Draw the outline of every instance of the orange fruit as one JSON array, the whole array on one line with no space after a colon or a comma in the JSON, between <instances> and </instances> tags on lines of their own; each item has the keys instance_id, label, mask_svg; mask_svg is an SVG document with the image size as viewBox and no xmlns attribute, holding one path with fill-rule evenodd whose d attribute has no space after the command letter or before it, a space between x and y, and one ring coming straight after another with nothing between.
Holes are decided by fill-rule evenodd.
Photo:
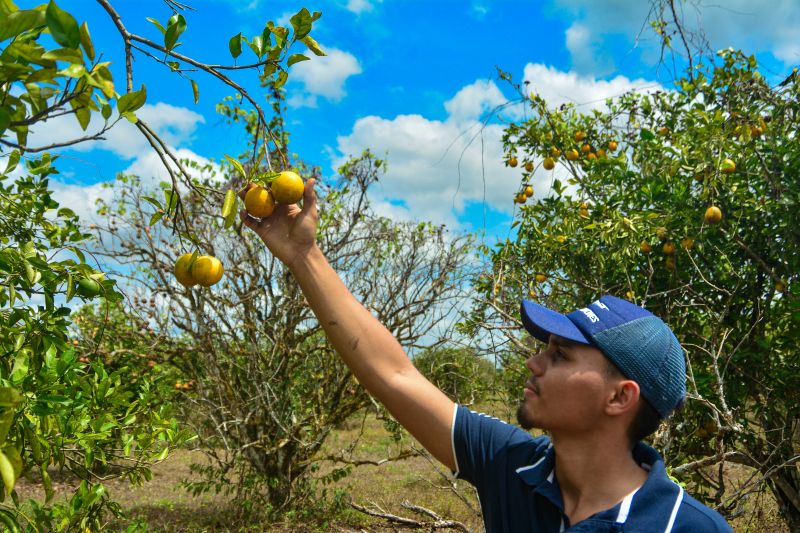
<instances>
[{"instance_id":1,"label":"orange fruit","mask_svg":"<svg viewBox=\"0 0 800 533\"><path fill-rule=\"evenodd\" d=\"M513 168L514 166L515 168L518 164L518 161L516 157L510 157L507 161L507 165Z\"/></svg>"},{"instance_id":2,"label":"orange fruit","mask_svg":"<svg viewBox=\"0 0 800 533\"><path fill-rule=\"evenodd\" d=\"M191 287L197 284L197 280L193 276L191 272L191 260L193 254L187 253L182 255L176 260L173 271L178 282L185 287Z\"/></svg>"},{"instance_id":3,"label":"orange fruit","mask_svg":"<svg viewBox=\"0 0 800 533\"><path fill-rule=\"evenodd\" d=\"M613 140L608 142L608 150L612 151L612 152L617 150L618 146L618 145L617 141Z\"/></svg>"},{"instance_id":4,"label":"orange fruit","mask_svg":"<svg viewBox=\"0 0 800 533\"><path fill-rule=\"evenodd\" d=\"M566 158L571 161L574 161L578 159L579 155L578 151L574 148L569 150L566 153Z\"/></svg>"},{"instance_id":5,"label":"orange fruit","mask_svg":"<svg viewBox=\"0 0 800 533\"><path fill-rule=\"evenodd\" d=\"M294 204L301 200L303 196L305 187L302 179L297 173L290 171L283 171L270 184L270 188L275 202L282 204Z\"/></svg>"},{"instance_id":6,"label":"orange fruit","mask_svg":"<svg viewBox=\"0 0 800 533\"><path fill-rule=\"evenodd\" d=\"M191 274L198 284L208 287L217 283L222 277L224 269L222 264L216 257L205 255L197 257L190 270Z\"/></svg>"},{"instance_id":7,"label":"orange fruit","mask_svg":"<svg viewBox=\"0 0 800 533\"><path fill-rule=\"evenodd\" d=\"M760 137L763 133L762 127L758 126L752 126L750 130L752 138L756 138Z\"/></svg>"},{"instance_id":8,"label":"orange fruit","mask_svg":"<svg viewBox=\"0 0 800 533\"><path fill-rule=\"evenodd\" d=\"M666 241L668 242L665 242L662 248L662 252L666 255L672 255L675 253L676 249L675 244L670 241Z\"/></svg>"},{"instance_id":9,"label":"orange fruit","mask_svg":"<svg viewBox=\"0 0 800 533\"><path fill-rule=\"evenodd\" d=\"M646 253L650 253L652 249L650 245L647 241L642 241L639 247L641 252Z\"/></svg>"},{"instance_id":10,"label":"orange fruit","mask_svg":"<svg viewBox=\"0 0 800 533\"><path fill-rule=\"evenodd\" d=\"M526 171L528 172L532 172L534 169L534 164L531 162L526 162L524 166Z\"/></svg>"},{"instance_id":11,"label":"orange fruit","mask_svg":"<svg viewBox=\"0 0 800 533\"><path fill-rule=\"evenodd\" d=\"M704 218L705 222L709 224L716 224L720 222L722 218L722 213L720 209L715 206L711 206L705 211Z\"/></svg>"},{"instance_id":12,"label":"orange fruit","mask_svg":"<svg viewBox=\"0 0 800 533\"><path fill-rule=\"evenodd\" d=\"M591 152L591 145L587 144L583 144L581 148L581 150L583 153L587 153Z\"/></svg>"},{"instance_id":13,"label":"orange fruit","mask_svg":"<svg viewBox=\"0 0 800 533\"><path fill-rule=\"evenodd\" d=\"M588 156L586 156L588 160L596 160L597 156L595 153L591 153L591 152L586 155Z\"/></svg>"},{"instance_id":14,"label":"orange fruit","mask_svg":"<svg viewBox=\"0 0 800 533\"><path fill-rule=\"evenodd\" d=\"M524 193L526 197L530 197L533 196L534 192L534 190L532 186L530 185L526 185L524 191Z\"/></svg>"},{"instance_id":15,"label":"orange fruit","mask_svg":"<svg viewBox=\"0 0 800 533\"><path fill-rule=\"evenodd\" d=\"M675 261L674 257L670 256L665 259L665 266L669 269L674 269L676 264Z\"/></svg>"},{"instance_id":16,"label":"orange fruit","mask_svg":"<svg viewBox=\"0 0 800 533\"><path fill-rule=\"evenodd\" d=\"M537 283L544 283L547 279L546 275L542 273L539 273L535 275L535 279Z\"/></svg>"},{"instance_id":17,"label":"orange fruit","mask_svg":"<svg viewBox=\"0 0 800 533\"><path fill-rule=\"evenodd\" d=\"M780 281L776 282L774 287L777 292L784 293L786 290L786 285L783 281Z\"/></svg>"},{"instance_id":18,"label":"orange fruit","mask_svg":"<svg viewBox=\"0 0 800 533\"><path fill-rule=\"evenodd\" d=\"M515 202L520 204L524 204L527 200L527 196L522 192L519 193L515 195Z\"/></svg>"},{"instance_id":19,"label":"orange fruit","mask_svg":"<svg viewBox=\"0 0 800 533\"><path fill-rule=\"evenodd\" d=\"M245 207L247 212L251 215L258 218L264 218L270 216L274 210L275 206L275 202L272 192L261 185L250 188L245 195Z\"/></svg>"},{"instance_id":20,"label":"orange fruit","mask_svg":"<svg viewBox=\"0 0 800 533\"><path fill-rule=\"evenodd\" d=\"M574 137L576 142L580 142L584 140L586 137L586 133L582 131L578 131L575 133L575 137Z\"/></svg>"},{"instance_id":21,"label":"orange fruit","mask_svg":"<svg viewBox=\"0 0 800 533\"><path fill-rule=\"evenodd\" d=\"M736 169L736 165L734 161L726 157L722 162L720 166L720 171L725 174L733 173Z\"/></svg>"},{"instance_id":22,"label":"orange fruit","mask_svg":"<svg viewBox=\"0 0 800 533\"><path fill-rule=\"evenodd\" d=\"M658 134L664 136L669 134L670 133L670 129L667 127L662 127L658 129Z\"/></svg>"},{"instance_id":23,"label":"orange fruit","mask_svg":"<svg viewBox=\"0 0 800 533\"><path fill-rule=\"evenodd\" d=\"M602 158L606 156L606 152L603 148L597 150L596 155L598 158Z\"/></svg>"},{"instance_id":24,"label":"orange fruit","mask_svg":"<svg viewBox=\"0 0 800 533\"><path fill-rule=\"evenodd\" d=\"M556 147L551 147L550 152L551 157L556 158L560 156L561 155L561 151Z\"/></svg>"},{"instance_id":25,"label":"orange fruit","mask_svg":"<svg viewBox=\"0 0 800 533\"><path fill-rule=\"evenodd\" d=\"M681 240L681 244L684 249L688 251L692 249L694 244L694 240L693 239L689 237L685 237L685 238Z\"/></svg>"},{"instance_id":26,"label":"orange fruit","mask_svg":"<svg viewBox=\"0 0 800 533\"><path fill-rule=\"evenodd\" d=\"M589 217L589 213L588 209L581 208L580 210L579 208L579 216L580 216L584 218L588 218Z\"/></svg>"},{"instance_id":27,"label":"orange fruit","mask_svg":"<svg viewBox=\"0 0 800 533\"><path fill-rule=\"evenodd\" d=\"M553 158L549 157L548 157L544 159L543 164L543 168L547 170L552 170L555 166L555 162Z\"/></svg>"},{"instance_id":28,"label":"orange fruit","mask_svg":"<svg viewBox=\"0 0 800 533\"><path fill-rule=\"evenodd\" d=\"M554 136L552 132L547 132L545 135L545 139L549 141L553 141L552 140Z\"/></svg>"},{"instance_id":29,"label":"orange fruit","mask_svg":"<svg viewBox=\"0 0 800 533\"><path fill-rule=\"evenodd\" d=\"M660 227L656 229L656 235L660 240L664 240L667 236L668 235L668 231L666 227Z\"/></svg>"}]
</instances>

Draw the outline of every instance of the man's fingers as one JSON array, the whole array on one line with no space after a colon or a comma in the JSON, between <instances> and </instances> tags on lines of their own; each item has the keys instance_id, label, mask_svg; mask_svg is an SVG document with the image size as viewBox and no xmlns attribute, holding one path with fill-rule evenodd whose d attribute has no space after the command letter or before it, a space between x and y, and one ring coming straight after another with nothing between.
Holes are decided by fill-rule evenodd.
<instances>
[{"instance_id":1,"label":"man's fingers","mask_svg":"<svg viewBox=\"0 0 800 533\"><path fill-rule=\"evenodd\" d=\"M240 197L243 201L244 200L247 192L252 188L256 186L253 182L248 182L238 193L239 199Z\"/></svg>"},{"instance_id":2,"label":"man's fingers","mask_svg":"<svg viewBox=\"0 0 800 533\"><path fill-rule=\"evenodd\" d=\"M253 230L255 230L259 223L259 221L255 219L248 215L246 210L240 210L239 215L244 225Z\"/></svg>"},{"instance_id":3,"label":"man's fingers","mask_svg":"<svg viewBox=\"0 0 800 533\"><path fill-rule=\"evenodd\" d=\"M315 179L311 177L306 183L304 190L304 197L303 195L304 202L303 207L303 211L308 212L315 213L316 205L316 194L314 189L315 183Z\"/></svg>"}]
</instances>

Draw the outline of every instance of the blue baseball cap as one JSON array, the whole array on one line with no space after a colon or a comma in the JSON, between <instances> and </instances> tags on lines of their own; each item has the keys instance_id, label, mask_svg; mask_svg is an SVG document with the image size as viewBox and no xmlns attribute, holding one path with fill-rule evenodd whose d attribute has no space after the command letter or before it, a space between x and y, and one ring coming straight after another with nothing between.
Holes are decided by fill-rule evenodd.
<instances>
[{"instance_id":1,"label":"blue baseball cap","mask_svg":"<svg viewBox=\"0 0 800 533\"><path fill-rule=\"evenodd\" d=\"M585 307L564 315L527 300L521 301L521 316L524 327L532 336L547 344L551 334L579 343L593 346L601 350L619 369L625 377L638 383L642 396L649 402L662 418L666 418L674 409L683 403L686 395L686 374L684 354L679 342L670 328L659 318L640 306L617 297L606 295Z\"/></svg>"}]
</instances>

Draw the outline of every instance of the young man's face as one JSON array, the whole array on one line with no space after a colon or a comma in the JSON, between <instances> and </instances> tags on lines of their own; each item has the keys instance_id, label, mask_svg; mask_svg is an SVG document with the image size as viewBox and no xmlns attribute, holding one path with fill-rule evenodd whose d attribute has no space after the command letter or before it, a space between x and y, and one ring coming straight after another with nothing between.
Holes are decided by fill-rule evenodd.
<instances>
[{"instance_id":1,"label":"young man's face","mask_svg":"<svg viewBox=\"0 0 800 533\"><path fill-rule=\"evenodd\" d=\"M600 350L594 347L577 343L552 335L546 349L528 359L525 363L531 374L526 384L517 412L518 423L525 429L538 428L547 430L553 433L563 432L575 434L591 431L603 416L603 407L613 390L614 380L609 377L608 363Z\"/></svg>"}]
</instances>

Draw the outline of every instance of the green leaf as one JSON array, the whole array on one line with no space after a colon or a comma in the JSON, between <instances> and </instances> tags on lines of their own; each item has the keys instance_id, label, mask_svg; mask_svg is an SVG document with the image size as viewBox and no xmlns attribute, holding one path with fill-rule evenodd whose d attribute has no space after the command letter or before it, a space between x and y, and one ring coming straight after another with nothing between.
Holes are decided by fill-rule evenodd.
<instances>
[{"instance_id":1,"label":"green leaf","mask_svg":"<svg viewBox=\"0 0 800 533\"><path fill-rule=\"evenodd\" d=\"M0 41L14 37L24 32L45 24L45 14L38 10L24 10L11 13L0 25Z\"/></svg>"},{"instance_id":2,"label":"green leaf","mask_svg":"<svg viewBox=\"0 0 800 533\"><path fill-rule=\"evenodd\" d=\"M259 35L252 38L252 39L248 44L251 49L259 59L264 56L263 41L263 37Z\"/></svg>"},{"instance_id":3,"label":"green leaf","mask_svg":"<svg viewBox=\"0 0 800 533\"><path fill-rule=\"evenodd\" d=\"M156 211L151 217L149 221L149 225L152 226L157 222L163 217L164 213L163 211Z\"/></svg>"},{"instance_id":4,"label":"green leaf","mask_svg":"<svg viewBox=\"0 0 800 533\"><path fill-rule=\"evenodd\" d=\"M236 202L236 194L233 189L229 189L226 193L221 212L222 216L223 217L227 218L234 209Z\"/></svg>"},{"instance_id":5,"label":"green leaf","mask_svg":"<svg viewBox=\"0 0 800 533\"><path fill-rule=\"evenodd\" d=\"M300 40L316 55L319 56L325 56L326 54L321 48L317 42L310 36L307 36Z\"/></svg>"},{"instance_id":6,"label":"green leaf","mask_svg":"<svg viewBox=\"0 0 800 533\"><path fill-rule=\"evenodd\" d=\"M86 74L86 70L83 64L73 64L61 70L57 73L65 76L75 78L79 78Z\"/></svg>"},{"instance_id":7,"label":"green leaf","mask_svg":"<svg viewBox=\"0 0 800 533\"><path fill-rule=\"evenodd\" d=\"M195 80L190 80L192 88L194 100L194 103L197 104L199 100L199 89L198 85Z\"/></svg>"},{"instance_id":8,"label":"green leaf","mask_svg":"<svg viewBox=\"0 0 800 533\"><path fill-rule=\"evenodd\" d=\"M288 72L286 71L281 71L278 76L277 80L275 82L275 88L279 88L283 86L286 82L288 79Z\"/></svg>"},{"instance_id":9,"label":"green leaf","mask_svg":"<svg viewBox=\"0 0 800 533\"><path fill-rule=\"evenodd\" d=\"M656 137L654 133L648 129L644 128L640 130L640 138L644 140L652 140Z\"/></svg>"},{"instance_id":10,"label":"green leaf","mask_svg":"<svg viewBox=\"0 0 800 533\"><path fill-rule=\"evenodd\" d=\"M89 32L88 25L85 21L80 27L79 31L80 35L80 40L81 44L85 51L88 58L93 61L95 57L95 52L93 44Z\"/></svg>"},{"instance_id":11,"label":"green leaf","mask_svg":"<svg viewBox=\"0 0 800 533\"><path fill-rule=\"evenodd\" d=\"M11 462L4 452L0 450L0 476L7 492L10 493L14 488L16 481L15 469Z\"/></svg>"},{"instance_id":12,"label":"green leaf","mask_svg":"<svg viewBox=\"0 0 800 533\"><path fill-rule=\"evenodd\" d=\"M156 199L152 197L148 196L143 196L143 199L158 209L164 210L163 209L163 207L161 203Z\"/></svg>"},{"instance_id":13,"label":"green leaf","mask_svg":"<svg viewBox=\"0 0 800 533\"><path fill-rule=\"evenodd\" d=\"M242 165L238 160L231 157L227 155L225 155L226 160L240 173L243 178L247 179L246 173Z\"/></svg>"},{"instance_id":14,"label":"green leaf","mask_svg":"<svg viewBox=\"0 0 800 533\"><path fill-rule=\"evenodd\" d=\"M294 54L289 57L287 61L287 65L290 67L294 64L300 62L309 60L310 58L302 54Z\"/></svg>"},{"instance_id":15,"label":"green leaf","mask_svg":"<svg viewBox=\"0 0 800 533\"><path fill-rule=\"evenodd\" d=\"M46 9L45 17L48 28L55 41L63 47L76 48L80 45L80 31L77 23L73 16L67 12L59 8L53 0L51 0Z\"/></svg>"},{"instance_id":16,"label":"green leaf","mask_svg":"<svg viewBox=\"0 0 800 533\"><path fill-rule=\"evenodd\" d=\"M146 100L146 88L143 84L140 90L128 93L121 96L118 101L117 106L120 115L124 115L129 112L134 112L143 106Z\"/></svg>"},{"instance_id":17,"label":"green leaf","mask_svg":"<svg viewBox=\"0 0 800 533\"><path fill-rule=\"evenodd\" d=\"M238 58L242 51L242 43L241 45L242 38L242 34L240 31L239 33L230 38L228 45L229 45L229 50L231 54L234 59Z\"/></svg>"},{"instance_id":18,"label":"green leaf","mask_svg":"<svg viewBox=\"0 0 800 533\"><path fill-rule=\"evenodd\" d=\"M11 120L11 117L5 108L0 108L0 134L6 130L10 124ZM8 168L5 173L9 172Z\"/></svg>"},{"instance_id":19,"label":"green leaf","mask_svg":"<svg viewBox=\"0 0 800 533\"><path fill-rule=\"evenodd\" d=\"M170 50L176 45L178 37L186 30L186 22L183 16L179 14L175 14L168 20L168 24L164 39L165 49Z\"/></svg>"},{"instance_id":20,"label":"green leaf","mask_svg":"<svg viewBox=\"0 0 800 533\"><path fill-rule=\"evenodd\" d=\"M307 8L303 7L300 11L290 18L290 23L291 23L295 33L295 39L300 40L308 35L312 28L312 17Z\"/></svg>"},{"instance_id":21,"label":"green leaf","mask_svg":"<svg viewBox=\"0 0 800 533\"><path fill-rule=\"evenodd\" d=\"M59 48L44 53L41 57L44 59L68 62L72 64L78 64L83 65L84 61L83 56L79 50L74 48Z\"/></svg>"},{"instance_id":22,"label":"green leaf","mask_svg":"<svg viewBox=\"0 0 800 533\"><path fill-rule=\"evenodd\" d=\"M147 20L157 27L162 34L162 35L166 33L166 29L163 27L159 21L153 18L148 17L146 20Z\"/></svg>"},{"instance_id":23,"label":"green leaf","mask_svg":"<svg viewBox=\"0 0 800 533\"><path fill-rule=\"evenodd\" d=\"M122 118L123 117L130 122L130 123L135 124L138 122L138 118L136 117L135 113L131 112L126 112L121 114Z\"/></svg>"},{"instance_id":24,"label":"green leaf","mask_svg":"<svg viewBox=\"0 0 800 533\"><path fill-rule=\"evenodd\" d=\"M101 114L106 121L111 115L112 113L112 107L108 104L104 104L101 109Z\"/></svg>"}]
</instances>

